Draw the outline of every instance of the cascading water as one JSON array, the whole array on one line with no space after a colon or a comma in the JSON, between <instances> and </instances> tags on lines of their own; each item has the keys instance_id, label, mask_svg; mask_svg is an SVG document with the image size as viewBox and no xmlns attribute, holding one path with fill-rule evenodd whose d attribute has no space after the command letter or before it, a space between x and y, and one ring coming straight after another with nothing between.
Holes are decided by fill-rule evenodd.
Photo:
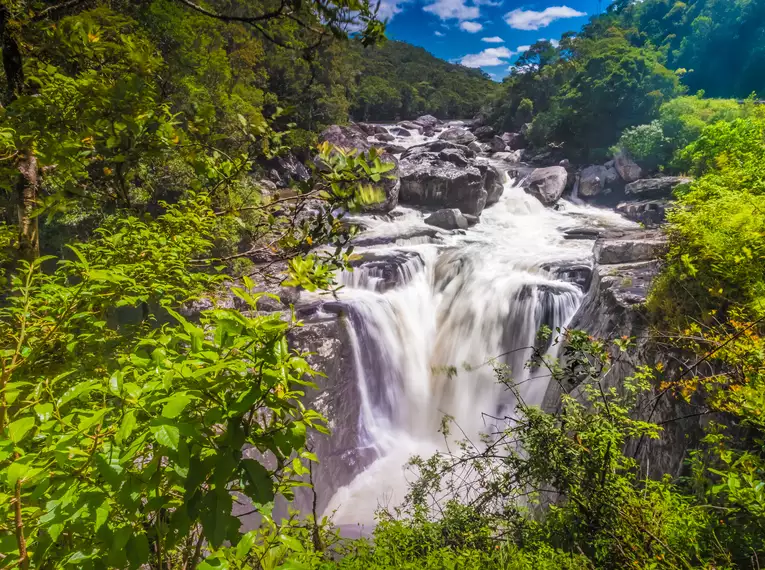
<instances>
[{"instance_id":1,"label":"cascading water","mask_svg":"<svg viewBox=\"0 0 765 570\"><path fill-rule=\"evenodd\" d=\"M445 415L451 416L464 434L473 439L487 428L487 416L499 417L513 404L511 393L496 382L493 361L509 366L522 398L529 404L540 404L549 379L536 374L532 380L525 366L540 326L565 327L578 308L584 295L579 287L556 277L550 268L575 263L592 264L592 242L565 240L563 230L581 225L584 217L589 225L625 225L616 214L567 203L562 212L549 209L508 180L501 202L484 211L480 224L463 233L442 232L434 239L421 237L396 240L393 236L413 236L426 229L421 212L401 207L394 221L367 218L365 238L390 236L388 244L360 249L360 254L388 260L387 272L374 262L342 275L341 297L347 309L361 401L361 445L374 449L378 458L349 484L336 492L326 510L338 524L372 524L377 508L399 504L407 490L407 473L404 466L413 455L426 457L443 448L444 440L439 430Z\"/></svg>"}]
</instances>

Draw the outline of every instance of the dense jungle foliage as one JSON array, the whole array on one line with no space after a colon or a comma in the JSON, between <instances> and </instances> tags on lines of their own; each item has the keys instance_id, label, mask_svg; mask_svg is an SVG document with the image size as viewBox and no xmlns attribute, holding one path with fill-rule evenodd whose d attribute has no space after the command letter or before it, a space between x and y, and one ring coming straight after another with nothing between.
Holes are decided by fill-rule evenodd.
<instances>
[{"instance_id":1,"label":"dense jungle foliage","mask_svg":"<svg viewBox=\"0 0 765 570\"><path fill-rule=\"evenodd\" d=\"M420 50L394 43L378 46L385 29L365 0L251 2L171 0L0 1L0 44L4 53L0 118L0 436L0 568L149 568L164 569L447 568L484 569L760 568L765 558L765 312L764 108L743 98L762 91L763 0L618 1L579 34L532 46L498 94L480 73L434 62ZM648 307L664 342L682 351L685 364L671 369L662 362L634 362L634 376L617 389L608 383L611 369L631 357L632 339L593 339L581 332L542 330L539 344L562 343L560 360L537 353L529 366L548 371L567 393L556 413L546 414L523 403L491 441L461 443L448 454L411 460L417 477L403 506L381 514L372 538L347 541L315 513L272 514L277 497L288 499L311 478L310 436L328 432L324 418L301 402L318 373L287 342L287 332L300 325L294 314L258 313L273 279L310 290L332 290L332 271L348 263L351 229L335 217L379 199L368 180L379 181L389 170L374 150L357 156L314 144L317 130L357 114L466 114L483 93L493 99L492 121L510 130L531 122L529 138L540 147L551 143L582 159L608 156L615 145L649 169L690 173L695 181L680 191L667 228L671 245ZM647 441L661 441L667 426L654 423L656 404L668 398L693 401L712 421L681 472L649 479L636 458ZM309 177L280 192L262 183L259 175L288 151L314 165ZM241 277L232 287L241 307L188 311L200 297L214 296L233 273ZM231 508L246 499L263 524L244 534ZM515 392L511 371L497 368L498 381ZM332 245L319 255L313 245Z\"/></svg>"}]
</instances>

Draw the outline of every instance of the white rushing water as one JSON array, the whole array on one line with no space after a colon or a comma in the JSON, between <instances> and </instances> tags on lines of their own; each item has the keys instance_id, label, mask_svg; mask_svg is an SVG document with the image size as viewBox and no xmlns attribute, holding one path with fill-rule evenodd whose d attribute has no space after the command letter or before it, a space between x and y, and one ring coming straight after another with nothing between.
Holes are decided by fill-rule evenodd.
<instances>
[{"instance_id":1,"label":"white rushing water","mask_svg":"<svg viewBox=\"0 0 765 570\"><path fill-rule=\"evenodd\" d=\"M529 404L541 404L549 380L536 371L529 382L526 364L540 326L564 327L574 315L584 295L579 286L558 279L549 268L574 263L592 264L593 241L564 240L564 230L574 227L623 226L629 224L612 212L564 202L560 211L547 208L508 180L501 201L483 212L480 223L463 233L439 232L436 241L422 235L426 228L421 211L399 207L393 221L367 217L364 238L419 235L390 244L358 249L357 253L387 258L396 266L395 285L375 263L339 276L345 286L340 295L349 307L350 328L361 396L362 445L374 449L379 457L347 486L337 491L326 510L338 524L373 524L376 509L398 505L407 491L407 478L413 476L403 467L413 455L428 457L444 447L444 440L439 431L444 415L450 415L463 433L473 439L488 428L488 415L499 417L514 404L510 393L497 382L492 361L496 359L510 368L522 398Z\"/></svg>"}]
</instances>

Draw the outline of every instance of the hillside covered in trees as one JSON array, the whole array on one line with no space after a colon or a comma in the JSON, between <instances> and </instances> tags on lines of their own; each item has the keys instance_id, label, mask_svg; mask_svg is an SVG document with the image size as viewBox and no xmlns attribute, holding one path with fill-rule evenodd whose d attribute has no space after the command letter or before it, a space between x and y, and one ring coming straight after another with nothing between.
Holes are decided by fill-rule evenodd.
<instances>
[{"instance_id":1,"label":"hillside covered in trees","mask_svg":"<svg viewBox=\"0 0 765 570\"><path fill-rule=\"evenodd\" d=\"M356 120L373 121L412 119L425 114L431 114L441 119L452 118L468 119L474 117L486 104L496 85L483 71L446 62L433 56L425 50L399 41L388 41L382 45L359 49L358 54L360 66L357 75L357 87L352 104L352 115Z\"/></svg>"}]
</instances>

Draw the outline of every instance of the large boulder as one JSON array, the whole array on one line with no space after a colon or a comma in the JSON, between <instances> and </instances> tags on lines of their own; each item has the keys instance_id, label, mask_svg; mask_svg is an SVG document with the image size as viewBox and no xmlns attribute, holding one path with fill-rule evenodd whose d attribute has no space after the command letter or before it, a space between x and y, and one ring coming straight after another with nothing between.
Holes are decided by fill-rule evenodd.
<instances>
[{"instance_id":1,"label":"large boulder","mask_svg":"<svg viewBox=\"0 0 765 570\"><path fill-rule=\"evenodd\" d=\"M391 142L395 141L396 137L394 135L389 132L384 132L386 133L379 133L375 135L375 138L380 141L385 142Z\"/></svg>"},{"instance_id":2,"label":"large boulder","mask_svg":"<svg viewBox=\"0 0 765 570\"><path fill-rule=\"evenodd\" d=\"M591 198L600 195L604 189L609 188L619 179L618 173L615 169L604 166L594 165L596 166L589 166L582 170L580 175L579 190L579 196L585 198Z\"/></svg>"},{"instance_id":3,"label":"large boulder","mask_svg":"<svg viewBox=\"0 0 765 570\"><path fill-rule=\"evenodd\" d=\"M616 264L625 264L650 261L659 258L666 247L666 239L659 233L646 233L615 239L602 239L596 244L595 253L596 262L601 265Z\"/></svg>"},{"instance_id":4,"label":"large boulder","mask_svg":"<svg viewBox=\"0 0 765 570\"><path fill-rule=\"evenodd\" d=\"M673 190L680 185L689 183L691 179L683 177L663 177L658 178L638 180L634 182L627 184L625 188L625 194L641 199L648 198L667 198L671 197Z\"/></svg>"},{"instance_id":5,"label":"large boulder","mask_svg":"<svg viewBox=\"0 0 765 570\"><path fill-rule=\"evenodd\" d=\"M487 197L486 206L492 205L498 202L504 191L504 176L498 169L491 165L481 162L477 162L476 165L481 172L484 178L484 187L487 192Z\"/></svg>"},{"instance_id":6,"label":"large boulder","mask_svg":"<svg viewBox=\"0 0 765 570\"><path fill-rule=\"evenodd\" d=\"M284 188L289 187L298 182L305 182L310 179L311 175L306 165L291 152L285 155L274 157L266 162L266 168L270 179L277 187Z\"/></svg>"},{"instance_id":7,"label":"large boulder","mask_svg":"<svg viewBox=\"0 0 765 570\"><path fill-rule=\"evenodd\" d=\"M535 169L526 179L523 184L525 190L539 199L545 206L552 206L560 199L567 185L568 175L566 169L560 166L553 166L549 167Z\"/></svg>"},{"instance_id":8,"label":"large boulder","mask_svg":"<svg viewBox=\"0 0 765 570\"><path fill-rule=\"evenodd\" d=\"M662 224L666 218L666 211L671 203L665 200L644 200L646 201L626 202L621 203L616 206L616 210L628 219L642 224L647 227L652 227Z\"/></svg>"},{"instance_id":9,"label":"large boulder","mask_svg":"<svg viewBox=\"0 0 765 570\"><path fill-rule=\"evenodd\" d=\"M464 145L467 145L476 140L475 135L463 127L451 127L439 134L438 139Z\"/></svg>"},{"instance_id":10,"label":"large boulder","mask_svg":"<svg viewBox=\"0 0 765 570\"><path fill-rule=\"evenodd\" d=\"M523 150L516 150L518 151L506 152L498 152L493 154L492 158L498 160L502 160L509 163L517 163L521 161L523 157Z\"/></svg>"},{"instance_id":11,"label":"large boulder","mask_svg":"<svg viewBox=\"0 0 765 570\"><path fill-rule=\"evenodd\" d=\"M492 153L503 152L506 150L507 146L504 140L497 136L493 136L488 143Z\"/></svg>"},{"instance_id":12,"label":"large boulder","mask_svg":"<svg viewBox=\"0 0 765 570\"><path fill-rule=\"evenodd\" d=\"M479 141L486 142L490 141L495 135L494 129L490 126L481 126L476 128L474 132L475 135Z\"/></svg>"},{"instance_id":13,"label":"large boulder","mask_svg":"<svg viewBox=\"0 0 765 570\"><path fill-rule=\"evenodd\" d=\"M631 183L640 179L643 173L641 167L635 162L623 153L617 153L614 158L614 166L621 178L627 183Z\"/></svg>"},{"instance_id":14,"label":"large boulder","mask_svg":"<svg viewBox=\"0 0 765 570\"><path fill-rule=\"evenodd\" d=\"M467 220L459 209L454 208L450 209L440 209L423 220L427 224L448 230L461 229L467 229L469 225Z\"/></svg>"},{"instance_id":15,"label":"large boulder","mask_svg":"<svg viewBox=\"0 0 765 570\"><path fill-rule=\"evenodd\" d=\"M476 141L472 141L468 146L468 148L477 154L484 152L485 152L483 144Z\"/></svg>"},{"instance_id":16,"label":"large boulder","mask_svg":"<svg viewBox=\"0 0 765 570\"><path fill-rule=\"evenodd\" d=\"M438 158L432 159L427 153L401 160L401 184L400 197L402 202L422 206L456 208L468 214L479 215L485 207L488 195L484 185L484 178L480 170L474 166L461 167Z\"/></svg>"},{"instance_id":17,"label":"large boulder","mask_svg":"<svg viewBox=\"0 0 765 570\"><path fill-rule=\"evenodd\" d=\"M410 121L403 121L398 123L398 126L407 130L421 132L423 128L422 126Z\"/></svg>"},{"instance_id":18,"label":"large boulder","mask_svg":"<svg viewBox=\"0 0 765 570\"><path fill-rule=\"evenodd\" d=\"M506 145L512 150L520 150L526 146L526 140L524 134L519 133L504 132L501 136Z\"/></svg>"},{"instance_id":19,"label":"large boulder","mask_svg":"<svg viewBox=\"0 0 765 570\"><path fill-rule=\"evenodd\" d=\"M409 137L411 136L411 132L403 127L397 126L396 127L392 127L389 132L394 135L396 136L403 137Z\"/></svg>"},{"instance_id":20,"label":"large boulder","mask_svg":"<svg viewBox=\"0 0 765 570\"><path fill-rule=\"evenodd\" d=\"M453 149L458 150L468 158L474 158L477 154L467 146L442 140L436 140L418 145L412 146L403 154L402 158L413 158L422 155L432 155L431 158L435 158L436 154L446 149Z\"/></svg>"},{"instance_id":21,"label":"large boulder","mask_svg":"<svg viewBox=\"0 0 765 570\"><path fill-rule=\"evenodd\" d=\"M422 115L412 122L423 127L424 128L428 128L433 129L439 124L439 120L435 117L431 115Z\"/></svg>"},{"instance_id":22,"label":"large boulder","mask_svg":"<svg viewBox=\"0 0 765 570\"><path fill-rule=\"evenodd\" d=\"M385 194L385 199L378 204L368 205L362 208L366 211L387 213L398 205L400 187L399 174L399 162L390 152L383 152L379 159L384 163L391 163L395 166L378 182L373 185ZM356 151L360 153L369 151L372 146L367 140L364 131L355 125L347 126L333 125L324 130L320 135L320 141L327 142L347 152ZM377 134L378 138L383 135Z\"/></svg>"}]
</instances>

